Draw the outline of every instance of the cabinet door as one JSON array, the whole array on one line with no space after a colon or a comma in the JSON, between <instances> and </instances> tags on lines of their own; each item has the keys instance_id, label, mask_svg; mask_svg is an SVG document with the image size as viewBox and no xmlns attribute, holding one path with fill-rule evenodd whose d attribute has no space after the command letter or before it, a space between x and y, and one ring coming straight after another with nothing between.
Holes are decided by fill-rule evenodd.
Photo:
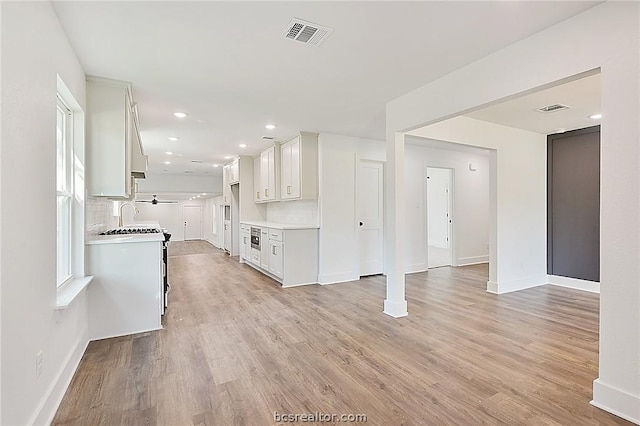
<instances>
[{"instance_id":1,"label":"cabinet door","mask_svg":"<svg viewBox=\"0 0 640 426\"><path fill-rule=\"evenodd\" d=\"M261 157L255 157L254 160L254 180L253 189L254 201L257 203L262 201L261 196Z\"/></svg>"},{"instance_id":2,"label":"cabinet door","mask_svg":"<svg viewBox=\"0 0 640 426\"><path fill-rule=\"evenodd\" d=\"M230 170L230 175L229 180L230 184L234 184L239 182L239 161L240 160L236 159L231 163Z\"/></svg>"},{"instance_id":3,"label":"cabinet door","mask_svg":"<svg viewBox=\"0 0 640 426\"><path fill-rule=\"evenodd\" d=\"M260 265L264 270L269 271L269 262L270 258L269 254L268 233L268 228L262 228L261 231L260 244L261 242L261 263Z\"/></svg>"},{"instance_id":4,"label":"cabinet door","mask_svg":"<svg viewBox=\"0 0 640 426\"><path fill-rule=\"evenodd\" d=\"M283 242L269 240L269 271L274 275L280 278L283 278L283 254L284 246Z\"/></svg>"},{"instance_id":5,"label":"cabinet door","mask_svg":"<svg viewBox=\"0 0 640 426\"><path fill-rule=\"evenodd\" d=\"M223 168L223 204L230 204L231 200L230 177L230 165L225 165Z\"/></svg>"},{"instance_id":6,"label":"cabinet door","mask_svg":"<svg viewBox=\"0 0 640 426\"><path fill-rule=\"evenodd\" d=\"M281 199L293 199L300 198L301 194L300 163L300 155L301 151L300 140L299 136L288 142L282 146L281 165Z\"/></svg>"},{"instance_id":7,"label":"cabinet door","mask_svg":"<svg viewBox=\"0 0 640 426\"><path fill-rule=\"evenodd\" d=\"M268 150L262 152L260 156L261 160L260 176L260 180L261 196L263 200L270 200L271 192L269 186L269 155Z\"/></svg>"},{"instance_id":8,"label":"cabinet door","mask_svg":"<svg viewBox=\"0 0 640 426\"><path fill-rule=\"evenodd\" d=\"M250 234L246 232L242 232L241 236L240 253L241 259L246 260L250 257L250 253L249 249L250 245Z\"/></svg>"}]
</instances>

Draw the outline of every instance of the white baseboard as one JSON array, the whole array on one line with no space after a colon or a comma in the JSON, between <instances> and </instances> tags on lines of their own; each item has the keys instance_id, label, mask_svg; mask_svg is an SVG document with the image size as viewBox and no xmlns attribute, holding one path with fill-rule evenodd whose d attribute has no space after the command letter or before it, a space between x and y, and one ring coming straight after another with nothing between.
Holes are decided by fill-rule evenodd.
<instances>
[{"instance_id":1,"label":"white baseboard","mask_svg":"<svg viewBox=\"0 0 640 426\"><path fill-rule=\"evenodd\" d=\"M492 281L487 281L487 292L497 294L502 294L535 287L547 284L546 275L535 275L537 276L532 276L521 279L506 281L500 281L496 282Z\"/></svg>"},{"instance_id":2,"label":"white baseboard","mask_svg":"<svg viewBox=\"0 0 640 426\"><path fill-rule=\"evenodd\" d=\"M407 274L423 272L427 271L428 267L427 263L425 262L421 262L423 263L410 264L405 266L405 274Z\"/></svg>"},{"instance_id":3,"label":"white baseboard","mask_svg":"<svg viewBox=\"0 0 640 426\"><path fill-rule=\"evenodd\" d=\"M569 288L581 290L594 293L600 293L600 283L596 282L572 278L560 276L552 275L547 275L547 283L551 285L559 286Z\"/></svg>"},{"instance_id":4,"label":"white baseboard","mask_svg":"<svg viewBox=\"0 0 640 426\"><path fill-rule=\"evenodd\" d=\"M489 262L489 256L487 255L482 255L484 256L480 256L462 257L457 259L456 266L466 266L478 264L487 263Z\"/></svg>"},{"instance_id":5,"label":"white baseboard","mask_svg":"<svg viewBox=\"0 0 640 426\"><path fill-rule=\"evenodd\" d=\"M333 284L351 281L356 281L360 279L360 277L357 272L351 271L344 272L331 274L318 274L318 284L325 285L329 284Z\"/></svg>"},{"instance_id":6,"label":"white baseboard","mask_svg":"<svg viewBox=\"0 0 640 426\"><path fill-rule=\"evenodd\" d=\"M640 396L636 395L632 395L628 393L609 385L605 384L599 378L593 381L593 399L590 403L599 408L631 422L640 425Z\"/></svg>"},{"instance_id":7,"label":"white baseboard","mask_svg":"<svg viewBox=\"0 0 640 426\"><path fill-rule=\"evenodd\" d=\"M397 302L398 301L391 301L387 299L384 302L384 308L383 312L388 315L397 318L403 317L408 315L407 304L406 300Z\"/></svg>"},{"instance_id":8,"label":"white baseboard","mask_svg":"<svg viewBox=\"0 0 640 426\"><path fill-rule=\"evenodd\" d=\"M34 425L50 425L53 419L77 369L89 343L89 339L83 339L78 341L70 352L51 385L45 394L34 414L28 423Z\"/></svg>"}]
</instances>

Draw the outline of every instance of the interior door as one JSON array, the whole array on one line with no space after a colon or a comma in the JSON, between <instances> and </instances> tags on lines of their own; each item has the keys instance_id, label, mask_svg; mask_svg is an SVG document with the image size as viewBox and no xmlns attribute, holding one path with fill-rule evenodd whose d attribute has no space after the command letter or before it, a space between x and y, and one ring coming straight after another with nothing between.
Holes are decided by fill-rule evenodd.
<instances>
[{"instance_id":1,"label":"interior door","mask_svg":"<svg viewBox=\"0 0 640 426\"><path fill-rule=\"evenodd\" d=\"M451 215L452 205L452 190L453 182L451 169L437 168L427 167L427 200L426 204L427 218L427 235L428 251L427 256L428 268L447 266L452 265L452 244L451 231L452 219Z\"/></svg>"},{"instance_id":2,"label":"interior door","mask_svg":"<svg viewBox=\"0 0 640 426\"><path fill-rule=\"evenodd\" d=\"M197 240L202 239L202 210L201 206L183 206L184 237L184 240Z\"/></svg>"},{"instance_id":3,"label":"interior door","mask_svg":"<svg viewBox=\"0 0 640 426\"><path fill-rule=\"evenodd\" d=\"M384 170L383 163L371 161L360 161L358 169L357 190L358 238L359 244L360 276L379 274L383 272L383 222L384 178Z\"/></svg>"}]
</instances>

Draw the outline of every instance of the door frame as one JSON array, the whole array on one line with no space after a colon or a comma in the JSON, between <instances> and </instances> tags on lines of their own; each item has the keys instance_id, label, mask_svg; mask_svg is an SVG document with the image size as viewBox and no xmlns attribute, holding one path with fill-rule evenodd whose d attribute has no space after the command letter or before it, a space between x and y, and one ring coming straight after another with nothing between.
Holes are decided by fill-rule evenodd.
<instances>
[{"instance_id":1,"label":"door frame","mask_svg":"<svg viewBox=\"0 0 640 426\"><path fill-rule=\"evenodd\" d=\"M200 211L200 233L198 240L202 240L203 234L203 212L202 205L195 204L191 204L191 205L186 204L182 206L182 211L183 233L183 237L184 241L192 241L186 239L186 227L184 226L185 218L185 208L192 208L197 207Z\"/></svg>"},{"instance_id":2,"label":"door frame","mask_svg":"<svg viewBox=\"0 0 640 426\"><path fill-rule=\"evenodd\" d=\"M354 222L356 242L357 252L357 269L358 277L362 277L361 272L360 245L360 231L359 226L360 214L358 202L359 186L359 168L362 163L372 163L381 165L382 173L382 183L381 187L382 195L382 210L381 231L382 269L382 275L386 275L386 262L385 256L386 252L385 247L385 231L386 187L385 188L386 183L385 179L386 175L386 163L385 161L362 158L356 155L355 158L355 191L354 204L355 218Z\"/></svg>"},{"instance_id":3,"label":"door frame","mask_svg":"<svg viewBox=\"0 0 640 426\"><path fill-rule=\"evenodd\" d=\"M449 177L450 181L449 190L449 222L448 226L449 238L450 266L455 267L457 266L456 246L455 215L455 168L450 167L434 166L425 163L424 170L423 186L424 184L423 194L424 218L425 263L426 269L429 270L429 245L428 241L429 233L428 215L429 211L428 200L428 169L430 168L441 169L449 171Z\"/></svg>"}]
</instances>

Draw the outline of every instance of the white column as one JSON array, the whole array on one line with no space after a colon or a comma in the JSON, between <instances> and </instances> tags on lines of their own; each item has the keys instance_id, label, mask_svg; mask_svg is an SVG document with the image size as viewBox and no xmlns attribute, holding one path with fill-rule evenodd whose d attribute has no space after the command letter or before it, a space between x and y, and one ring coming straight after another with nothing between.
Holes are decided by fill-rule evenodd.
<instances>
[{"instance_id":1,"label":"white column","mask_svg":"<svg viewBox=\"0 0 640 426\"><path fill-rule=\"evenodd\" d=\"M386 298L384 304L384 313L396 318L408 315L407 304L405 297L404 232L404 209L405 205L404 194L404 153L405 135L400 133L395 133L387 136L387 155L385 180L386 184L386 192L385 251L387 279L386 286Z\"/></svg>"}]
</instances>

